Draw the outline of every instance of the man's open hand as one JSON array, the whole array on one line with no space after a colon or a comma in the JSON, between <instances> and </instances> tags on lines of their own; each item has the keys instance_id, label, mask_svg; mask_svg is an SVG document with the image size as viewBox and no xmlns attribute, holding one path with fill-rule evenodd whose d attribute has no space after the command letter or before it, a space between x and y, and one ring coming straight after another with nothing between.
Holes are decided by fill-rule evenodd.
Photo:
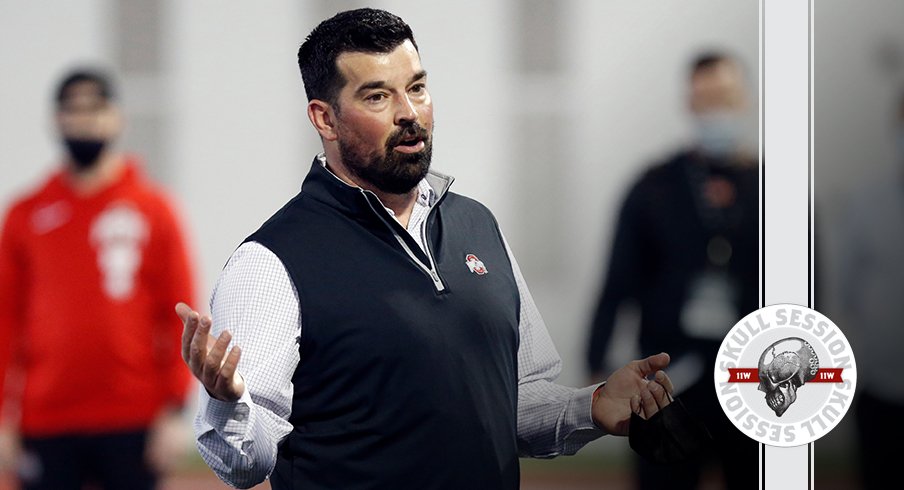
<instances>
[{"instance_id":1,"label":"man's open hand","mask_svg":"<svg viewBox=\"0 0 904 490\"><path fill-rule=\"evenodd\" d=\"M636 413L644 418L648 419L671 402L672 384L667 375L661 370L668 366L670 360L668 354L662 353L640 360L635 360L614 372L607 380L606 384L599 389L592 403L592 416L595 423L610 434L617 435L627 435L631 413ZM650 380L646 377L655 373L654 379Z\"/></svg>"},{"instance_id":2,"label":"man's open hand","mask_svg":"<svg viewBox=\"0 0 904 490\"><path fill-rule=\"evenodd\" d=\"M241 354L240 348L236 345L227 353L227 349L232 337L228 331L223 331L217 339L209 335L213 320L208 316L202 316L184 303L178 303L175 309L184 326L182 338L182 357L195 377L200 381L211 396L222 401L236 401L241 397L245 388L243 379L236 371Z\"/></svg>"}]
</instances>

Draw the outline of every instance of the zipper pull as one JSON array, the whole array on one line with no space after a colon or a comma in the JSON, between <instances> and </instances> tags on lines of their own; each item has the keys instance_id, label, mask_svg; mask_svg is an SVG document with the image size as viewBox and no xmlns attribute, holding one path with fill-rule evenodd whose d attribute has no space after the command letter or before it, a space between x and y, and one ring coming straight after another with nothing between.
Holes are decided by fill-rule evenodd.
<instances>
[{"instance_id":1,"label":"zipper pull","mask_svg":"<svg viewBox=\"0 0 904 490\"><path fill-rule=\"evenodd\" d=\"M436 271L432 269L429 272L432 279L434 283L435 288L439 291L443 291L445 288Z\"/></svg>"}]
</instances>

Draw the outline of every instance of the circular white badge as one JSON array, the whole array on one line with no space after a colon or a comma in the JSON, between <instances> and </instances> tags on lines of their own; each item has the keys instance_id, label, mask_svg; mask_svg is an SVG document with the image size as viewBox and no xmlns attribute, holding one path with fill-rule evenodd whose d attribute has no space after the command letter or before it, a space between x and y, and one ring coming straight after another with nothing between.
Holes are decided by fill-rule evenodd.
<instances>
[{"instance_id":1,"label":"circular white badge","mask_svg":"<svg viewBox=\"0 0 904 490\"><path fill-rule=\"evenodd\" d=\"M803 445L817 440L835 427L850 407L856 384L856 365L850 344L837 326L820 312L803 306L788 304L775 304L756 310L739 321L724 338L717 356L714 373L715 390L724 412L736 427L751 438L767 445L785 447Z\"/></svg>"}]
</instances>

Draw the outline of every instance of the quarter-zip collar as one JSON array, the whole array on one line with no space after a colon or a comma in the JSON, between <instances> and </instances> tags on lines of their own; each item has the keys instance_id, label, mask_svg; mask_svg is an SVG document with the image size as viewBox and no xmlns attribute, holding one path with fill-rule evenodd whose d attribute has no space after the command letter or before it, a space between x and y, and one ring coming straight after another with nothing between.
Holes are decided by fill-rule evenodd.
<instances>
[{"instance_id":1,"label":"quarter-zip collar","mask_svg":"<svg viewBox=\"0 0 904 490\"><path fill-rule=\"evenodd\" d=\"M436 263L429 244L428 224L446 195L454 179L450 176L431 170L420 184L418 198L426 201L431 210L424 223L423 237L425 241L423 249L401 225L373 192L349 184L340 179L328 169L324 155L319 153L312 163L312 167L302 185L302 193L338 210L358 221L371 222L375 218L381 221L413 263L421 269L430 277L437 292L441 293L445 290L445 286L437 270Z\"/></svg>"}]
</instances>

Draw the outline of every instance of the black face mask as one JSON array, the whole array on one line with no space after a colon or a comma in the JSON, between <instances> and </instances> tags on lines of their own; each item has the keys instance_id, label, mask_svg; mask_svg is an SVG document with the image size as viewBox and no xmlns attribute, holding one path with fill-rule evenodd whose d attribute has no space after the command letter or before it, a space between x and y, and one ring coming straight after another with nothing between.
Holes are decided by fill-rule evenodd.
<instances>
[{"instance_id":1,"label":"black face mask","mask_svg":"<svg viewBox=\"0 0 904 490\"><path fill-rule=\"evenodd\" d=\"M647 420L632 412L629 429L629 443L632 449L642 457L655 464L673 464L699 459L712 442L712 438L706 427L697 419L690 414L678 398Z\"/></svg>"},{"instance_id":2,"label":"black face mask","mask_svg":"<svg viewBox=\"0 0 904 490\"><path fill-rule=\"evenodd\" d=\"M95 165L107 143L105 140L83 139L73 139L65 138L64 143L71 157L73 162L78 170L85 170L89 169Z\"/></svg>"}]
</instances>

